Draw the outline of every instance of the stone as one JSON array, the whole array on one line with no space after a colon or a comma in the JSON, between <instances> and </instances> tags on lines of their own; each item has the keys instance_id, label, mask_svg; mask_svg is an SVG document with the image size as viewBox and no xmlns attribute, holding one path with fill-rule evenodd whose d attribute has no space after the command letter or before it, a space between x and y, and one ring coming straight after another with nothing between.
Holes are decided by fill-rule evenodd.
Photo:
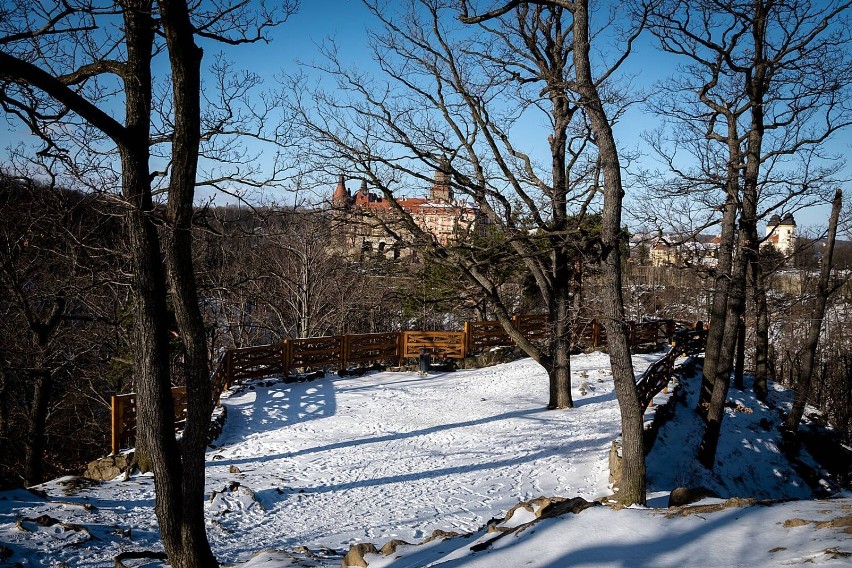
<instances>
[{"instance_id":1,"label":"stone","mask_svg":"<svg viewBox=\"0 0 852 568\"><path fill-rule=\"evenodd\" d=\"M88 464L83 477L99 481L112 480L128 469L133 463L135 452L129 452L116 455L104 457L93 461Z\"/></svg>"},{"instance_id":2,"label":"stone","mask_svg":"<svg viewBox=\"0 0 852 568\"><path fill-rule=\"evenodd\" d=\"M351 567L366 568L368 564L363 557L367 554L378 554L378 551L372 543L359 543L350 547L350 549L344 557L341 564L341 568L347 568Z\"/></svg>"},{"instance_id":3,"label":"stone","mask_svg":"<svg viewBox=\"0 0 852 568\"><path fill-rule=\"evenodd\" d=\"M694 503L708 497L719 497L715 492L705 487L696 487L692 488L682 487L678 487L672 491L670 495L668 507L677 507Z\"/></svg>"},{"instance_id":4,"label":"stone","mask_svg":"<svg viewBox=\"0 0 852 568\"><path fill-rule=\"evenodd\" d=\"M399 546L412 546L412 544L402 540L398 539L394 539L385 543L380 550L380 554L387 556L395 553Z\"/></svg>"}]
</instances>

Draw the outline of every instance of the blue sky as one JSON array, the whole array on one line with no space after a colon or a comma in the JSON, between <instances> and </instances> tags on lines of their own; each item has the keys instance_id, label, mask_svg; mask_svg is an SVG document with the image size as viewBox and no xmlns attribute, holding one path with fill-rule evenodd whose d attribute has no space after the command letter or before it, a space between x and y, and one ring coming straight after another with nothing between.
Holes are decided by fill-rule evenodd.
<instances>
[{"instance_id":1,"label":"blue sky","mask_svg":"<svg viewBox=\"0 0 852 568\"><path fill-rule=\"evenodd\" d=\"M296 70L299 62L308 63L319 59L317 45L329 39L334 39L346 60L362 68L371 68L370 53L366 43L367 27L374 25L367 10L359 0L302 0L299 12L272 33L272 43L227 48L226 56L240 67L259 73L268 84L273 84L281 71L292 72ZM625 70L635 77L632 82L639 87L650 88L655 81L663 79L674 70L672 57L659 53L649 36L638 44ZM626 149L642 149L641 132L655 125L656 119L636 107L625 116L616 129L620 143ZM825 226L829 208L824 208L800 212L797 216L800 226ZM3 128L0 132L0 147L5 147L9 142L20 138L21 133ZM836 152L848 154L850 135L848 133L835 147ZM205 56L209 62L215 54L216 47L210 45ZM329 180L329 190L334 186L335 180Z\"/></svg>"},{"instance_id":2,"label":"blue sky","mask_svg":"<svg viewBox=\"0 0 852 568\"><path fill-rule=\"evenodd\" d=\"M317 46L328 38L333 39L341 49L345 59L362 68L371 68L371 54L366 44L367 29L375 25L369 12L359 0L303 0L300 10L288 23L276 31L275 38L271 46L257 46L253 47L267 54L270 49L275 53L276 57L240 58L241 61L261 72L273 74L278 72L282 66L291 65L295 68L297 61L309 63L318 59ZM676 63L674 56L663 53L658 49L655 40L647 33L643 40L639 40L623 71L632 77L632 83L641 88L649 89L675 71ZM636 106L620 122L616 128L620 144L625 148L642 152L645 144L641 139L641 131L655 127L657 119ZM796 217L800 227L822 227L826 226L829 209L828 205L799 212ZM834 146L837 153L848 154L852 139L852 133L847 132ZM647 157L645 163L653 163ZM335 181L329 180L330 188ZM852 191L847 192L852 198Z\"/></svg>"}]
</instances>

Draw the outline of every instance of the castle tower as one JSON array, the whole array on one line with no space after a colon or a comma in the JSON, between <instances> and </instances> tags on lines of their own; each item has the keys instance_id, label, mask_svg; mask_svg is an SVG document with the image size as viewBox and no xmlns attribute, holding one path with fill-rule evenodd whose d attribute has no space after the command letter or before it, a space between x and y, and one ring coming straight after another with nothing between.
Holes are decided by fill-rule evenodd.
<instances>
[{"instance_id":1,"label":"castle tower","mask_svg":"<svg viewBox=\"0 0 852 568\"><path fill-rule=\"evenodd\" d=\"M788 213L782 218L776 214L771 217L767 224L766 229L767 242L773 244L778 251L785 255L789 255L793 253L795 248L797 235L797 226L792 213Z\"/></svg>"},{"instance_id":2,"label":"castle tower","mask_svg":"<svg viewBox=\"0 0 852 568\"><path fill-rule=\"evenodd\" d=\"M450 170L449 163L445 155L441 160L439 167L435 172L433 185L430 191L430 201L435 201L439 202L452 203L453 199L453 192L450 183Z\"/></svg>"},{"instance_id":3,"label":"castle tower","mask_svg":"<svg viewBox=\"0 0 852 568\"><path fill-rule=\"evenodd\" d=\"M350 196L345 186L345 178L343 174L340 174L338 184L333 193L332 200L332 204L333 208L338 209L346 208L349 204Z\"/></svg>"}]
</instances>

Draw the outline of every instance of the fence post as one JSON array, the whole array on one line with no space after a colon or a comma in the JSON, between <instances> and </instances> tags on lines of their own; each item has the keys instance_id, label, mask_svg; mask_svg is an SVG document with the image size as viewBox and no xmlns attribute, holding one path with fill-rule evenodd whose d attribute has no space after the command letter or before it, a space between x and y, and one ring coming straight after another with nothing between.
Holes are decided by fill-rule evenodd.
<instances>
[{"instance_id":1,"label":"fence post","mask_svg":"<svg viewBox=\"0 0 852 568\"><path fill-rule=\"evenodd\" d=\"M398 361L398 365L401 369L405 358L405 350L406 346L407 338L406 339L407 332L403 331L400 331L398 341L398 350L399 356Z\"/></svg>"},{"instance_id":2,"label":"fence post","mask_svg":"<svg viewBox=\"0 0 852 568\"><path fill-rule=\"evenodd\" d=\"M112 455L117 455L120 450L120 434L119 436L120 419L119 415L121 411L119 400L117 395L111 395L111 451Z\"/></svg>"},{"instance_id":3,"label":"fence post","mask_svg":"<svg viewBox=\"0 0 852 568\"><path fill-rule=\"evenodd\" d=\"M348 334L342 336L341 345L340 368L339 370L345 370L348 366L349 357L350 341L350 337Z\"/></svg>"},{"instance_id":4,"label":"fence post","mask_svg":"<svg viewBox=\"0 0 852 568\"><path fill-rule=\"evenodd\" d=\"M281 343L281 348L282 368L285 375L288 375L291 367L292 361L292 357L290 341L288 339L284 339Z\"/></svg>"},{"instance_id":5,"label":"fence post","mask_svg":"<svg viewBox=\"0 0 852 568\"><path fill-rule=\"evenodd\" d=\"M592 320L592 347L595 348L599 347L599 338L600 332L598 320L596 318Z\"/></svg>"},{"instance_id":6,"label":"fence post","mask_svg":"<svg viewBox=\"0 0 852 568\"><path fill-rule=\"evenodd\" d=\"M465 321L463 326L464 340L464 352L465 358L471 354L471 339L472 335L471 330L471 322Z\"/></svg>"},{"instance_id":7,"label":"fence post","mask_svg":"<svg viewBox=\"0 0 852 568\"><path fill-rule=\"evenodd\" d=\"M674 336L676 323L675 325L674 320L666 320L665 325L665 331L667 340L670 344Z\"/></svg>"}]
</instances>

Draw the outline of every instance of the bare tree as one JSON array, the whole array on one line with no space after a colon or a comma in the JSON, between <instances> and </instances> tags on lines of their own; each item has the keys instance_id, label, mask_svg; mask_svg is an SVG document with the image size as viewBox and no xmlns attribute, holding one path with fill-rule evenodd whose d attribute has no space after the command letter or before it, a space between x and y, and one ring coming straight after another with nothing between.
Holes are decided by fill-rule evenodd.
<instances>
[{"instance_id":1,"label":"bare tree","mask_svg":"<svg viewBox=\"0 0 852 568\"><path fill-rule=\"evenodd\" d=\"M118 175L133 258L134 286L136 297L136 366L140 448L151 462L157 490L156 509L163 542L172 566L217 566L207 540L203 516L204 452L212 407L205 339L192 268L191 227L201 133L200 123L201 49L195 44L197 36L237 43L260 39L265 28L278 22L266 10L256 14L246 1L212 12L184 1L127 0L116 5L98 6L85 2L78 4L44 2L25 6L9 6L0 22L0 102L6 112L19 118L45 144L42 153L60 160L73 176L82 177L98 155L107 169L112 167L111 147L117 150ZM157 177L150 164L153 125L154 59L162 51L168 54L171 86L170 150L163 241L159 233L154 194ZM167 305L170 290L186 358L188 419L180 446L173 429ZM125 117L120 122L105 109L113 94L122 93ZM88 142L88 164L80 163L72 151L81 140ZM190 8L197 18L192 22Z\"/></svg>"},{"instance_id":2,"label":"bare tree","mask_svg":"<svg viewBox=\"0 0 852 568\"><path fill-rule=\"evenodd\" d=\"M711 2L680 0L655 4L649 26L664 50L678 55L688 62L658 100L656 109L672 121L674 137L661 130L651 141L677 178L669 186L692 197L702 190L709 199L699 201L703 206L714 205L723 213L718 221L705 213L706 224L720 223L721 239L699 409L707 418L707 429L698 455L707 468L713 465L736 344L737 324L745 309L747 274L751 271L759 320L755 352L759 364L765 359L768 348L768 316L758 251L761 243L756 227L759 220L772 211L785 211L814 200L819 187L829 182L841 165L826 159L825 144L834 133L850 124L850 109L843 94L850 88L849 32L844 20L849 2L814 3L804 0L777 2L747 1ZM685 150L696 158L697 167L679 167L677 153ZM766 365L758 364L758 372L765 373ZM766 381L758 377L758 388Z\"/></svg>"},{"instance_id":3,"label":"bare tree","mask_svg":"<svg viewBox=\"0 0 852 568\"><path fill-rule=\"evenodd\" d=\"M785 421L785 428L796 433L802 419L811 389L811 383L814 372L814 364L826 310L826 306L830 295L838 289L841 284L836 283L832 285L831 280L838 223L842 206L842 190L837 189L833 200L828 229L828 234L820 264L820 274L813 305L807 337L801 349L801 364L795 380L794 386L796 394L792 408Z\"/></svg>"},{"instance_id":4,"label":"bare tree","mask_svg":"<svg viewBox=\"0 0 852 568\"><path fill-rule=\"evenodd\" d=\"M644 503L644 457L642 437L642 413L636 396L621 297L620 252L625 237L621 227L622 184L618 153L611 127L627 105L609 86L614 72L627 55L638 30L626 35L626 49L611 59L609 69L595 77L591 68L589 16L587 2L508 2L491 12L462 1L460 13L439 3L412 1L398 18L373 2L366 3L385 28L383 33L371 35L377 61L389 82L383 85L346 68L332 48L325 68L348 97L316 93L313 100L300 100L302 115L312 135L318 158L367 181L390 202L394 216L385 218L384 230L463 275L494 308L495 316L520 347L547 370L550 380L549 408L572 407L570 384L571 317L579 287L576 269L591 258L604 263L607 283L605 316L617 388L622 406L627 477L618 497L627 503ZM413 184L429 184L434 170L443 174L455 193L474 202L500 239L499 249L482 248L482 243L461 239L442 245L398 203ZM511 325L511 308L487 272L493 261L522 265L535 283L540 302L551 323L551 337L544 347L530 341ZM541 163L513 137L513 126L542 115L548 126L546 162ZM603 197L601 224L590 228L588 221ZM458 29L455 22L459 16L465 25Z\"/></svg>"}]
</instances>

